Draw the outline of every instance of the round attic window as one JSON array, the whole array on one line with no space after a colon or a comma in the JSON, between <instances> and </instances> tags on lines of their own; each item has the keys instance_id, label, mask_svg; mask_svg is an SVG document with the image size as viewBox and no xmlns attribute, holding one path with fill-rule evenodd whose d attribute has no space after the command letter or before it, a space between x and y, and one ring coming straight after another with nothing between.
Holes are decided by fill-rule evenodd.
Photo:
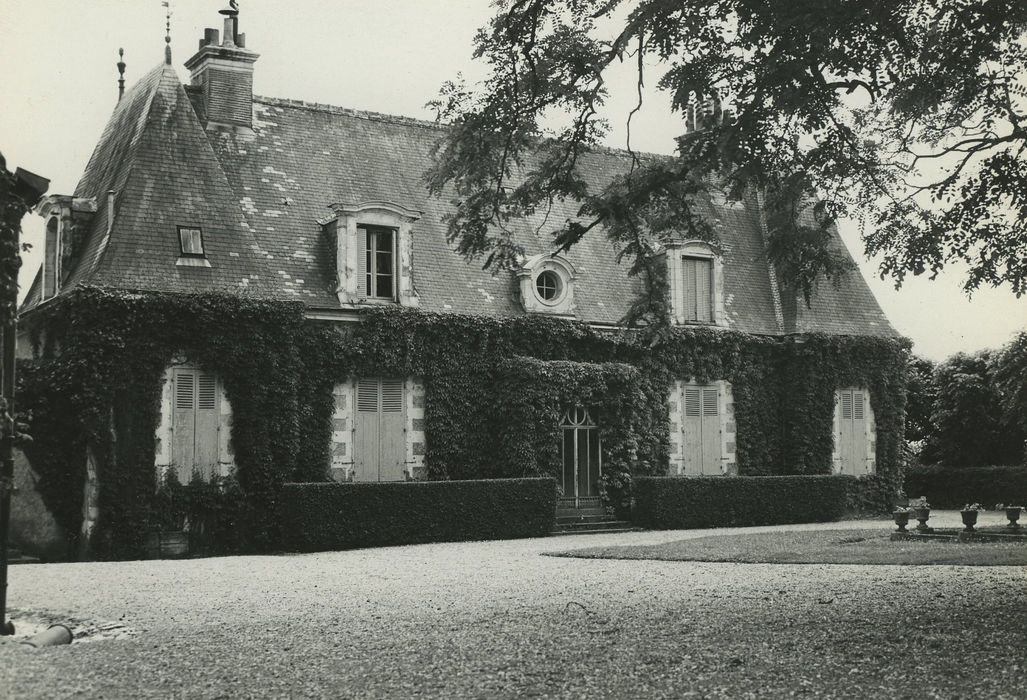
<instances>
[{"instance_id":1,"label":"round attic window","mask_svg":"<svg viewBox=\"0 0 1027 700\"><path fill-rule=\"evenodd\" d=\"M558 303L563 295L564 287L564 283L560 276L556 271L547 269L540 272L535 279L535 292L541 302L548 305L554 305Z\"/></svg>"}]
</instances>

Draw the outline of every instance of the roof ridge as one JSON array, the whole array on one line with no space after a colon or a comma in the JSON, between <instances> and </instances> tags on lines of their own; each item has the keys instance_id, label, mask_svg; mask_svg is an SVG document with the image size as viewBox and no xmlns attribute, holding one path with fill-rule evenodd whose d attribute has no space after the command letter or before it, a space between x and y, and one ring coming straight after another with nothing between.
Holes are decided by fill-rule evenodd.
<instances>
[{"instance_id":1,"label":"roof ridge","mask_svg":"<svg viewBox=\"0 0 1027 700\"><path fill-rule=\"evenodd\" d=\"M449 123L367 110L362 110L323 103L286 98L254 95L253 101L273 106L296 108L389 123L402 124L440 130L445 129ZM636 151L599 144L588 146L588 152L631 157L661 159L674 157L670 154L664 154L645 151ZM548 136L541 140L551 140Z\"/></svg>"}]
</instances>

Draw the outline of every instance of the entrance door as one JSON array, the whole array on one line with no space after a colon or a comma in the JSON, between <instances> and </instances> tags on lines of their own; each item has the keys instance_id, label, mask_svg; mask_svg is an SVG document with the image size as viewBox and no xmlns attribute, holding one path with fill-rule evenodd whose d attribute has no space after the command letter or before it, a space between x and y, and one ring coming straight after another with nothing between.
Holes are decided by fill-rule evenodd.
<instances>
[{"instance_id":1,"label":"entrance door","mask_svg":"<svg viewBox=\"0 0 1027 700\"><path fill-rule=\"evenodd\" d=\"M575 507L600 506L599 489L599 479L601 472L601 448L598 430L585 408L576 407L565 412L562 426L562 442L561 449L562 467L561 482L564 500L568 502L572 500Z\"/></svg>"},{"instance_id":2,"label":"entrance door","mask_svg":"<svg viewBox=\"0 0 1027 700\"><path fill-rule=\"evenodd\" d=\"M354 478L358 481L404 481L405 443L403 403L403 380L383 379L358 379L356 390L356 413L354 437Z\"/></svg>"}]
</instances>

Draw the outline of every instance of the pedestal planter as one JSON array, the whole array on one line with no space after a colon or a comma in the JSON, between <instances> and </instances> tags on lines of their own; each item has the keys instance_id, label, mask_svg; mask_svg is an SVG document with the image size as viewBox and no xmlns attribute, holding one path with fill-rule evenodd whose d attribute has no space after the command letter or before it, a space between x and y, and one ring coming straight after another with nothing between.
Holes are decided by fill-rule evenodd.
<instances>
[{"instance_id":1,"label":"pedestal planter","mask_svg":"<svg viewBox=\"0 0 1027 700\"><path fill-rule=\"evenodd\" d=\"M908 511L897 511L893 513L894 519L898 532L907 532L906 528L909 522L910 514Z\"/></svg>"},{"instance_id":2,"label":"pedestal planter","mask_svg":"<svg viewBox=\"0 0 1027 700\"><path fill-rule=\"evenodd\" d=\"M978 516L978 511L974 510L966 511L965 510L960 512L965 532L974 532Z\"/></svg>"},{"instance_id":3,"label":"pedestal planter","mask_svg":"<svg viewBox=\"0 0 1027 700\"><path fill-rule=\"evenodd\" d=\"M933 530L926 524L930 516L930 508L916 508L913 512L918 523L915 530L922 532L930 532Z\"/></svg>"},{"instance_id":4,"label":"pedestal planter","mask_svg":"<svg viewBox=\"0 0 1027 700\"><path fill-rule=\"evenodd\" d=\"M1004 509L1009 523L1006 528L1011 531L1018 531L1022 529L1022 527L1018 522L1022 509L1021 507L1008 507Z\"/></svg>"}]
</instances>

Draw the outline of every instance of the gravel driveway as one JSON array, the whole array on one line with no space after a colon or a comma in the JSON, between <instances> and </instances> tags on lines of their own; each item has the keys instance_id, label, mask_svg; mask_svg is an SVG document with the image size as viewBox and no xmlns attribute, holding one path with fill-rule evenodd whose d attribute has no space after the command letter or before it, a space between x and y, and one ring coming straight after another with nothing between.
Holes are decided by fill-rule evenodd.
<instances>
[{"instance_id":1,"label":"gravel driveway","mask_svg":"<svg viewBox=\"0 0 1027 700\"><path fill-rule=\"evenodd\" d=\"M1027 571L1017 568L784 565L590 560L544 557L539 553L604 544L654 543L716 532L707 530L564 537L497 542L426 545L317 554L160 561L12 566L9 599L16 617L30 614L102 624L121 622L135 635L36 651L9 641L0 643L0 697L281 696L382 697L432 696L459 697L788 697L1027 697ZM857 521L800 528L868 527L868 521Z\"/></svg>"}]
</instances>

